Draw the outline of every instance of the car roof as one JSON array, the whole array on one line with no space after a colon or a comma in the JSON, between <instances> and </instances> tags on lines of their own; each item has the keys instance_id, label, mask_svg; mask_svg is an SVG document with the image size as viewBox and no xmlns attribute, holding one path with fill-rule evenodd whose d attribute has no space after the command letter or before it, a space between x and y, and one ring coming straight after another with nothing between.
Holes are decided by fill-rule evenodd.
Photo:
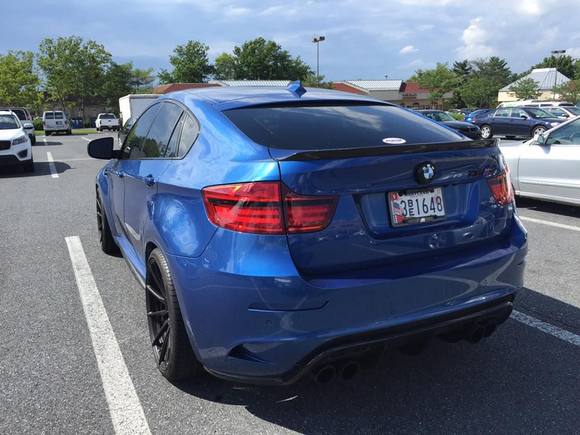
<instances>
[{"instance_id":1,"label":"car roof","mask_svg":"<svg viewBox=\"0 0 580 435\"><path fill-rule=\"evenodd\" d=\"M217 109L221 110L265 104L278 103L289 103L301 101L358 101L391 105L390 103L356 94L331 90L315 88L305 88L306 92L300 96L288 88L282 87L261 88L257 87L212 87L210 88L184 90L166 94L159 99L171 98L187 104L202 102L212 105Z\"/></svg>"},{"instance_id":2,"label":"car roof","mask_svg":"<svg viewBox=\"0 0 580 435\"><path fill-rule=\"evenodd\" d=\"M11 115L15 116L15 114L10 110L0 110L0 114L3 115Z\"/></svg>"}]
</instances>

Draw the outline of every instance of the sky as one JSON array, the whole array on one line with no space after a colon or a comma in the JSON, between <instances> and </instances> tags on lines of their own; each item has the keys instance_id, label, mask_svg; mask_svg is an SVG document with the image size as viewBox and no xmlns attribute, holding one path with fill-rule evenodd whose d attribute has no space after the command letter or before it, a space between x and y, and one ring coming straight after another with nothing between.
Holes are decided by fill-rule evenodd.
<instances>
[{"instance_id":1,"label":"sky","mask_svg":"<svg viewBox=\"0 0 580 435\"><path fill-rule=\"evenodd\" d=\"M565 49L573 56L580 57L580 0L284 0L47 0L3 1L0 19L0 54L12 50L35 50L42 38L75 35L101 42L117 62L132 61L137 68L169 68L168 58L175 46L191 39L202 41L211 47L209 54L212 60L223 51L230 52L233 47L258 36L274 40L295 56L299 56L315 70L316 64L316 49L311 38L323 34L327 39L320 44L320 72L329 80L370 79L407 79L416 69L433 67L436 63L493 56L504 57L514 72L525 70L555 49Z\"/></svg>"}]
</instances>

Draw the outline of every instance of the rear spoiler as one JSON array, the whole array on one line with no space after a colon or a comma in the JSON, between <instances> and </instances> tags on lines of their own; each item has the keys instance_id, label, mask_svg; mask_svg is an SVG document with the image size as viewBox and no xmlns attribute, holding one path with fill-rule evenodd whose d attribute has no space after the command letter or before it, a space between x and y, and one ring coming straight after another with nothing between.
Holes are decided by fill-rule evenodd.
<instances>
[{"instance_id":1,"label":"rear spoiler","mask_svg":"<svg viewBox=\"0 0 580 435\"><path fill-rule=\"evenodd\" d=\"M450 142L421 144L407 144L360 148L343 148L323 150L295 151L284 150L290 153L284 156L279 156L285 151L272 149L270 151L275 159L281 161L303 161L352 158L357 157L366 157L401 154L409 154L430 152L488 148L493 148L498 146L498 139L479 139L481 140Z\"/></svg>"}]
</instances>

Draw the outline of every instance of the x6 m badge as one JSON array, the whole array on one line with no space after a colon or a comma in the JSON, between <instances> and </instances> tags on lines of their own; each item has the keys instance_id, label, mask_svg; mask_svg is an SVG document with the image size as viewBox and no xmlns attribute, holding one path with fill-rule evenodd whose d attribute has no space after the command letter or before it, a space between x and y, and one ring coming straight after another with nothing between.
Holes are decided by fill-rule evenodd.
<instances>
[{"instance_id":1,"label":"x6 m badge","mask_svg":"<svg viewBox=\"0 0 580 435\"><path fill-rule=\"evenodd\" d=\"M415 178L419 184L425 184L429 183L434 179L435 175L436 169L434 164L430 162L424 162L420 164L415 168Z\"/></svg>"}]
</instances>

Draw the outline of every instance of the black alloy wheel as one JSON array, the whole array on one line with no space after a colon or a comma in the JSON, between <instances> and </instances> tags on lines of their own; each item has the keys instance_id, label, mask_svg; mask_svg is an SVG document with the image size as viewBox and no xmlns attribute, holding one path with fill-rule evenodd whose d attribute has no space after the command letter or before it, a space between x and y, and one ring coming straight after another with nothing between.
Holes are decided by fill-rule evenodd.
<instances>
[{"instance_id":1,"label":"black alloy wheel","mask_svg":"<svg viewBox=\"0 0 580 435\"><path fill-rule=\"evenodd\" d=\"M158 368L164 377L173 382L198 375L203 371L192 350L183 322L173 282L166 258L157 247L150 254L147 261L146 298L146 305L149 334L155 360Z\"/></svg>"},{"instance_id":2,"label":"black alloy wheel","mask_svg":"<svg viewBox=\"0 0 580 435\"><path fill-rule=\"evenodd\" d=\"M120 251L113 236L101 201L98 195L97 197L96 204L97 226L98 231L99 235L99 241L103 252L109 255L118 255Z\"/></svg>"}]
</instances>

